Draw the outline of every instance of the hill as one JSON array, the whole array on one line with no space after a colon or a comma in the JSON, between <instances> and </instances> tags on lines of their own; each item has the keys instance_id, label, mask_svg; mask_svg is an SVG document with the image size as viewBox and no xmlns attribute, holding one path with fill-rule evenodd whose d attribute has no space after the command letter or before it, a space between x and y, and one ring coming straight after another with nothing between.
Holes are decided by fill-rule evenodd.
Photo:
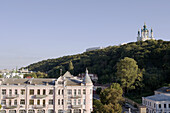
<instances>
[{"instance_id":1,"label":"hill","mask_svg":"<svg viewBox=\"0 0 170 113\"><path fill-rule=\"evenodd\" d=\"M69 63L72 62L74 69L71 74L77 75L80 73L85 72L85 68L87 67L88 68L90 73L94 73L98 75L99 79L99 83L107 83L116 82L115 71L116 73L116 63L121 59L125 57L129 57L134 59L136 60L139 67L141 69L145 70L143 74L143 81L145 85L145 86L149 86L148 88L153 90L163 85L170 83L170 41L154 40L146 40L148 41L144 41L132 42L124 45L118 46L110 46L104 49L86 52L85 52L81 54L74 55L61 57L60 58L44 60L37 63L32 64L27 67L30 70L35 71L39 71L44 72L48 74L48 77L54 78L58 77L60 74L60 69L62 69L63 73L68 70L69 70Z\"/></svg>"}]
</instances>

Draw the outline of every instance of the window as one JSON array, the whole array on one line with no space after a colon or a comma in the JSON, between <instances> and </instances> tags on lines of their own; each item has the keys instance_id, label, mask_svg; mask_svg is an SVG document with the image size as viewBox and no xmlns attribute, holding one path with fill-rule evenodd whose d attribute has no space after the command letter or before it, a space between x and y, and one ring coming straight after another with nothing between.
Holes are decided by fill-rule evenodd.
<instances>
[{"instance_id":1,"label":"window","mask_svg":"<svg viewBox=\"0 0 170 113\"><path fill-rule=\"evenodd\" d=\"M49 108L48 113L54 113L54 110L50 109Z\"/></svg>"},{"instance_id":2,"label":"window","mask_svg":"<svg viewBox=\"0 0 170 113\"><path fill-rule=\"evenodd\" d=\"M50 99L49 101L49 105L53 105L53 99Z\"/></svg>"},{"instance_id":3,"label":"window","mask_svg":"<svg viewBox=\"0 0 170 113\"><path fill-rule=\"evenodd\" d=\"M67 113L72 113L70 108L69 110L68 108Z\"/></svg>"},{"instance_id":4,"label":"window","mask_svg":"<svg viewBox=\"0 0 170 113\"><path fill-rule=\"evenodd\" d=\"M46 91L47 90L43 89L43 95L46 95Z\"/></svg>"},{"instance_id":5,"label":"window","mask_svg":"<svg viewBox=\"0 0 170 113\"><path fill-rule=\"evenodd\" d=\"M79 109L74 109L74 113L81 113L81 110Z\"/></svg>"},{"instance_id":6,"label":"window","mask_svg":"<svg viewBox=\"0 0 170 113\"><path fill-rule=\"evenodd\" d=\"M29 105L34 105L34 100L30 99L29 101Z\"/></svg>"},{"instance_id":7,"label":"window","mask_svg":"<svg viewBox=\"0 0 170 113\"><path fill-rule=\"evenodd\" d=\"M37 113L45 113L45 110L38 110Z\"/></svg>"},{"instance_id":8,"label":"window","mask_svg":"<svg viewBox=\"0 0 170 113\"><path fill-rule=\"evenodd\" d=\"M67 90L68 94L68 95L72 95L72 90L70 89Z\"/></svg>"},{"instance_id":9,"label":"window","mask_svg":"<svg viewBox=\"0 0 170 113\"><path fill-rule=\"evenodd\" d=\"M60 105L60 99L58 99L58 105Z\"/></svg>"},{"instance_id":10,"label":"window","mask_svg":"<svg viewBox=\"0 0 170 113\"><path fill-rule=\"evenodd\" d=\"M60 90L58 90L58 95L60 95Z\"/></svg>"},{"instance_id":11,"label":"window","mask_svg":"<svg viewBox=\"0 0 170 113\"><path fill-rule=\"evenodd\" d=\"M37 105L40 105L40 100L37 100Z\"/></svg>"},{"instance_id":12,"label":"window","mask_svg":"<svg viewBox=\"0 0 170 113\"><path fill-rule=\"evenodd\" d=\"M34 90L32 89L30 89L30 95L34 95Z\"/></svg>"},{"instance_id":13,"label":"window","mask_svg":"<svg viewBox=\"0 0 170 113\"><path fill-rule=\"evenodd\" d=\"M83 90L83 94L86 94L86 90L84 88Z\"/></svg>"},{"instance_id":14,"label":"window","mask_svg":"<svg viewBox=\"0 0 170 113\"><path fill-rule=\"evenodd\" d=\"M10 106L12 102L10 101L12 100L9 100L9 104Z\"/></svg>"},{"instance_id":15,"label":"window","mask_svg":"<svg viewBox=\"0 0 170 113\"><path fill-rule=\"evenodd\" d=\"M81 103L81 99L78 99L78 105L82 104Z\"/></svg>"},{"instance_id":16,"label":"window","mask_svg":"<svg viewBox=\"0 0 170 113\"><path fill-rule=\"evenodd\" d=\"M18 93L18 90L16 88L15 90L15 95L19 94Z\"/></svg>"},{"instance_id":17,"label":"window","mask_svg":"<svg viewBox=\"0 0 170 113\"><path fill-rule=\"evenodd\" d=\"M63 113L63 110L58 110L58 113Z\"/></svg>"},{"instance_id":18,"label":"window","mask_svg":"<svg viewBox=\"0 0 170 113\"><path fill-rule=\"evenodd\" d=\"M1 105L6 105L6 100L2 100L1 103Z\"/></svg>"},{"instance_id":19,"label":"window","mask_svg":"<svg viewBox=\"0 0 170 113\"><path fill-rule=\"evenodd\" d=\"M19 113L26 113L26 111L24 110L19 110Z\"/></svg>"},{"instance_id":20,"label":"window","mask_svg":"<svg viewBox=\"0 0 170 113\"><path fill-rule=\"evenodd\" d=\"M2 89L2 95L6 95L6 89Z\"/></svg>"},{"instance_id":21,"label":"window","mask_svg":"<svg viewBox=\"0 0 170 113\"><path fill-rule=\"evenodd\" d=\"M68 105L71 105L71 101L70 98L67 102Z\"/></svg>"},{"instance_id":22,"label":"window","mask_svg":"<svg viewBox=\"0 0 170 113\"><path fill-rule=\"evenodd\" d=\"M62 90L62 95L64 95L64 90Z\"/></svg>"},{"instance_id":23,"label":"window","mask_svg":"<svg viewBox=\"0 0 170 113\"><path fill-rule=\"evenodd\" d=\"M86 100L84 98L84 103L83 101L84 105L86 104Z\"/></svg>"},{"instance_id":24,"label":"window","mask_svg":"<svg viewBox=\"0 0 170 113\"><path fill-rule=\"evenodd\" d=\"M25 89L21 89L21 95L25 95Z\"/></svg>"},{"instance_id":25,"label":"window","mask_svg":"<svg viewBox=\"0 0 170 113\"><path fill-rule=\"evenodd\" d=\"M53 90L50 89L49 92L50 95L53 95Z\"/></svg>"},{"instance_id":26,"label":"window","mask_svg":"<svg viewBox=\"0 0 170 113\"><path fill-rule=\"evenodd\" d=\"M17 105L17 100L15 100L14 103L14 105Z\"/></svg>"},{"instance_id":27,"label":"window","mask_svg":"<svg viewBox=\"0 0 170 113\"><path fill-rule=\"evenodd\" d=\"M78 89L78 95L81 95L81 89Z\"/></svg>"},{"instance_id":28,"label":"window","mask_svg":"<svg viewBox=\"0 0 170 113\"><path fill-rule=\"evenodd\" d=\"M64 100L62 98L62 106L64 104Z\"/></svg>"},{"instance_id":29,"label":"window","mask_svg":"<svg viewBox=\"0 0 170 113\"><path fill-rule=\"evenodd\" d=\"M159 108L161 108L161 104L159 104Z\"/></svg>"},{"instance_id":30,"label":"window","mask_svg":"<svg viewBox=\"0 0 170 113\"><path fill-rule=\"evenodd\" d=\"M74 89L74 95L76 95L77 91L76 93L76 89Z\"/></svg>"},{"instance_id":31,"label":"window","mask_svg":"<svg viewBox=\"0 0 170 113\"><path fill-rule=\"evenodd\" d=\"M40 95L40 89L37 90L37 95Z\"/></svg>"},{"instance_id":32,"label":"window","mask_svg":"<svg viewBox=\"0 0 170 113\"><path fill-rule=\"evenodd\" d=\"M169 103L169 107L170 109L170 105Z\"/></svg>"},{"instance_id":33,"label":"window","mask_svg":"<svg viewBox=\"0 0 170 113\"><path fill-rule=\"evenodd\" d=\"M9 110L9 113L16 113L16 110Z\"/></svg>"},{"instance_id":34,"label":"window","mask_svg":"<svg viewBox=\"0 0 170 113\"><path fill-rule=\"evenodd\" d=\"M155 109L156 105L154 102L154 107Z\"/></svg>"},{"instance_id":35,"label":"window","mask_svg":"<svg viewBox=\"0 0 170 113\"><path fill-rule=\"evenodd\" d=\"M21 105L25 105L25 100L23 99L21 99L20 102Z\"/></svg>"},{"instance_id":36,"label":"window","mask_svg":"<svg viewBox=\"0 0 170 113\"><path fill-rule=\"evenodd\" d=\"M45 100L43 100L43 106L45 106Z\"/></svg>"},{"instance_id":37,"label":"window","mask_svg":"<svg viewBox=\"0 0 170 113\"><path fill-rule=\"evenodd\" d=\"M35 113L35 111L33 110L28 110L28 113Z\"/></svg>"},{"instance_id":38,"label":"window","mask_svg":"<svg viewBox=\"0 0 170 113\"><path fill-rule=\"evenodd\" d=\"M166 108L166 104L164 104L164 108Z\"/></svg>"},{"instance_id":39,"label":"window","mask_svg":"<svg viewBox=\"0 0 170 113\"><path fill-rule=\"evenodd\" d=\"M12 95L12 89L9 90L9 95Z\"/></svg>"},{"instance_id":40,"label":"window","mask_svg":"<svg viewBox=\"0 0 170 113\"><path fill-rule=\"evenodd\" d=\"M74 99L74 105L76 105L76 99Z\"/></svg>"}]
</instances>

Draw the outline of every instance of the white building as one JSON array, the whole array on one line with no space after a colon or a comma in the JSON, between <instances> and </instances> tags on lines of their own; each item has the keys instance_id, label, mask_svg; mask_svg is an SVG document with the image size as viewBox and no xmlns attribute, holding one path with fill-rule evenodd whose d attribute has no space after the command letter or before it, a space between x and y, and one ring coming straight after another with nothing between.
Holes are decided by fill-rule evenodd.
<instances>
[{"instance_id":1,"label":"white building","mask_svg":"<svg viewBox=\"0 0 170 113\"><path fill-rule=\"evenodd\" d=\"M170 88L166 88L162 87L164 88L158 89L159 90L155 91L155 95L150 96L146 97L142 97L142 104L146 106L147 108L147 113L170 113L170 94L169 96L170 92Z\"/></svg>"},{"instance_id":2,"label":"white building","mask_svg":"<svg viewBox=\"0 0 170 113\"><path fill-rule=\"evenodd\" d=\"M143 28L141 30L141 35L139 30L138 29L138 34L137 41L144 41L152 39L154 39L152 27L151 30L151 36L149 38L149 31L146 27L146 24L144 24Z\"/></svg>"},{"instance_id":3,"label":"white building","mask_svg":"<svg viewBox=\"0 0 170 113\"><path fill-rule=\"evenodd\" d=\"M92 88L93 90L93 84L88 74L88 72L86 69L86 75L83 80L80 80L75 77L68 72L67 72L62 76L61 76L57 79L46 79L34 78L30 79L6 78L1 78L0 81L0 101L2 106L1 111L1 113L89 113L93 110L92 106L93 96Z\"/></svg>"},{"instance_id":4,"label":"white building","mask_svg":"<svg viewBox=\"0 0 170 113\"><path fill-rule=\"evenodd\" d=\"M86 49L86 52L91 51L102 49L104 49L104 47L94 47Z\"/></svg>"}]
</instances>

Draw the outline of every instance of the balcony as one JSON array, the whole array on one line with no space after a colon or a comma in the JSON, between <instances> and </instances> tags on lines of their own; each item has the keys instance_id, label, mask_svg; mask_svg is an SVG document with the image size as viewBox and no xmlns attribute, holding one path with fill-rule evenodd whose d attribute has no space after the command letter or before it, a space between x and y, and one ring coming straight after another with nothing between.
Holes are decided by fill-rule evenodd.
<instances>
[{"instance_id":1,"label":"balcony","mask_svg":"<svg viewBox=\"0 0 170 113\"><path fill-rule=\"evenodd\" d=\"M7 105L9 106L4 106L6 110L7 109L13 109L17 108L17 105Z\"/></svg>"},{"instance_id":2,"label":"balcony","mask_svg":"<svg viewBox=\"0 0 170 113\"><path fill-rule=\"evenodd\" d=\"M71 96L71 98L75 99L82 98L82 96L80 95L74 95L76 96Z\"/></svg>"},{"instance_id":3,"label":"balcony","mask_svg":"<svg viewBox=\"0 0 170 113\"><path fill-rule=\"evenodd\" d=\"M5 99L13 99L18 97L20 95L7 95L3 97L5 97Z\"/></svg>"},{"instance_id":4,"label":"balcony","mask_svg":"<svg viewBox=\"0 0 170 113\"><path fill-rule=\"evenodd\" d=\"M35 95L34 98L39 99L41 99L47 97L47 95Z\"/></svg>"},{"instance_id":5,"label":"balcony","mask_svg":"<svg viewBox=\"0 0 170 113\"><path fill-rule=\"evenodd\" d=\"M45 107L46 106L40 105L34 105L33 108L36 109L41 109Z\"/></svg>"},{"instance_id":6,"label":"balcony","mask_svg":"<svg viewBox=\"0 0 170 113\"><path fill-rule=\"evenodd\" d=\"M74 109L81 108L83 106L81 105L72 105L71 107Z\"/></svg>"}]
</instances>

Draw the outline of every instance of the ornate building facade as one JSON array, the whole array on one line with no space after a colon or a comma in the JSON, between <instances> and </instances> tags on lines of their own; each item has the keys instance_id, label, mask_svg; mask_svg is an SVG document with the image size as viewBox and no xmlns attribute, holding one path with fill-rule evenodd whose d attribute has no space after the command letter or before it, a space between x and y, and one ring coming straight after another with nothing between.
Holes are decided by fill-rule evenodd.
<instances>
[{"instance_id":1,"label":"ornate building facade","mask_svg":"<svg viewBox=\"0 0 170 113\"><path fill-rule=\"evenodd\" d=\"M92 106L93 98L93 84L88 74L88 70L86 70L86 74L83 80L81 80L67 72L62 76L61 75L58 79L40 78L23 79L13 78L1 78L0 81L0 100L2 107L0 110L1 113L89 113L93 110Z\"/></svg>"},{"instance_id":2,"label":"ornate building facade","mask_svg":"<svg viewBox=\"0 0 170 113\"><path fill-rule=\"evenodd\" d=\"M148 30L146 25L144 22L144 25L142 29L141 28L141 33L138 29L138 34L137 41L144 41L152 39L154 39L153 32L152 28L151 27L150 36L149 35L149 30Z\"/></svg>"}]
</instances>

